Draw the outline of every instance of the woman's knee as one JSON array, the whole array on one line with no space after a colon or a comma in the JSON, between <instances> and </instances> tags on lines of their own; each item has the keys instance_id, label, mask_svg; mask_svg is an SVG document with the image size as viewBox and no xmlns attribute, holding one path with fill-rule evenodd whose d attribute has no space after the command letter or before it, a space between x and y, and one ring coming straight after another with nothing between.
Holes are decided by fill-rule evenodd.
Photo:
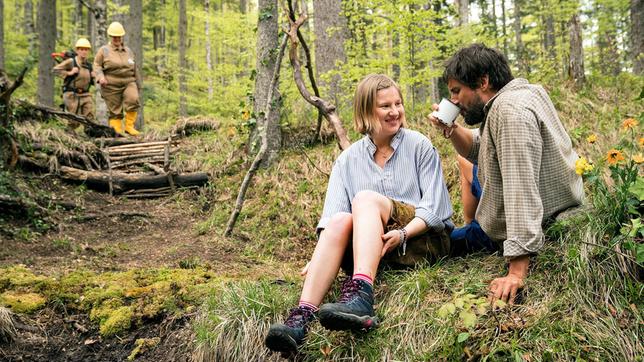
<instances>
[{"instance_id":1,"label":"woman's knee","mask_svg":"<svg viewBox=\"0 0 644 362\"><path fill-rule=\"evenodd\" d=\"M459 155L457 157L458 165L460 173L461 178L471 183L472 179L473 167L473 165L469 160Z\"/></svg>"},{"instance_id":2,"label":"woman's knee","mask_svg":"<svg viewBox=\"0 0 644 362\"><path fill-rule=\"evenodd\" d=\"M324 239L332 240L336 240L339 242L347 242L352 232L353 221L352 218L352 214L344 212L340 212L333 215L330 219L325 229L324 228L325 237Z\"/></svg>"},{"instance_id":3,"label":"woman's knee","mask_svg":"<svg viewBox=\"0 0 644 362\"><path fill-rule=\"evenodd\" d=\"M388 198L377 192L369 190L364 190L357 193L354 197L352 201L352 209L355 210L356 208L367 207L371 208L374 207L383 208L387 208L391 201Z\"/></svg>"}]
</instances>

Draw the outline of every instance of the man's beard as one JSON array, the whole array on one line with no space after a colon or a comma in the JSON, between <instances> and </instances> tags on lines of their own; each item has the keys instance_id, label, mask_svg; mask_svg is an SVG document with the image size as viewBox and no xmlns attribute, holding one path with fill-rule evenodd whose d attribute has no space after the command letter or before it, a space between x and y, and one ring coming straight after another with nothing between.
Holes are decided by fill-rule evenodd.
<instances>
[{"instance_id":1,"label":"man's beard","mask_svg":"<svg viewBox=\"0 0 644 362\"><path fill-rule=\"evenodd\" d=\"M465 123L471 126L473 126L482 122L485 120L485 113L484 108L485 104L481 100L479 96L477 95L475 102L469 107L465 111L463 115Z\"/></svg>"}]
</instances>

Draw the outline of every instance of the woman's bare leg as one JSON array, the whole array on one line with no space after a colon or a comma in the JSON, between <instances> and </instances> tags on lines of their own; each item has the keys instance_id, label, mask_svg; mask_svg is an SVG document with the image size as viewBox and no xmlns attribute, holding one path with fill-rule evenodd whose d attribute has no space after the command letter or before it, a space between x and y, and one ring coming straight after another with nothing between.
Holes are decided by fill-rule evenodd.
<instances>
[{"instance_id":1,"label":"woman's bare leg","mask_svg":"<svg viewBox=\"0 0 644 362\"><path fill-rule=\"evenodd\" d=\"M461 199L463 207L463 216L465 224L469 224L474 220L476 211L478 204L478 199L475 198L471 190L473 179L473 164L465 158L459 155L457 156L460 175L460 183Z\"/></svg>"},{"instance_id":2,"label":"woman's bare leg","mask_svg":"<svg viewBox=\"0 0 644 362\"><path fill-rule=\"evenodd\" d=\"M380 260L383 246L382 236L384 233L384 227L387 223L391 214L392 207L392 203L390 199L374 191L361 191L354 198L352 202L353 224L353 242L354 264L354 274L362 274L367 275L373 280L375 277Z\"/></svg>"},{"instance_id":3,"label":"woman's bare leg","mask_svg":"<svg viewBox=\"0 0 644 362\"><path fill-rule=\"evenodd\" d=\"M327 226L322 232L311 259L306 276L300 300L318 306L321 302L332 284L338 273L343 256L347 247L350 247L350 238L352 231L352 214L348 213L338 213L331 218Z\"/></svg>"}]
</instances>

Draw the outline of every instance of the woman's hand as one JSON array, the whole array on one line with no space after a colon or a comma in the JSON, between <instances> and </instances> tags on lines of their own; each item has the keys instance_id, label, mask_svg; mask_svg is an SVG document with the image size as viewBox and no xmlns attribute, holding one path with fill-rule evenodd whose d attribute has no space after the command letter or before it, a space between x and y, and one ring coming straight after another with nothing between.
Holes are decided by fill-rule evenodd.
<instances>
[{"instance_id":1,"label":"woman's hand","mask_svg":"<svg viewBox=\"0 0 644 362\"><path fill-rule=\"evenodd\" d=\"M382 250L381 257L384 257L384 255L393 250L400 245L400 231L396 229L397 230L392 230L381 236L384 244Z\"/></svg>"}]
</instances>

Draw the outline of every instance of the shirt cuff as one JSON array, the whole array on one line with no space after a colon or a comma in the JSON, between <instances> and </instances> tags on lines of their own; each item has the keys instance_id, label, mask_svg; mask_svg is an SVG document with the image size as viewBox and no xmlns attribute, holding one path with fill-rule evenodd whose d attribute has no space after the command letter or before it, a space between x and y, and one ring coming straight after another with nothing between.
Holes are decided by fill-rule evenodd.
<instances>
[{"instance_id":1,"label":"shirt cuff","mask_svg":"<svg viewBox=\"0 0 644 362\"><path fill-rule=\"evenodd\" d=\"M423 208L416 208L415 216L423 220L429 229L439 232L445 229L445 224L443 220L442 220L432 213Z\"/></svg>"},{"instance_id":2,"label":"shirt cuff","mask_svg":"<svg viewBox=\"0 0 644 362\"><path fill-rule=\"evenodd\" d=\"M508 239L503 242L503 255L508 261L516 257L527 255L533 255L540 251L543 246L543 242L537 244L535 248L529 249L525 247L525 243L520 242L519 240Z\"/></svg>"}]
</instances>

